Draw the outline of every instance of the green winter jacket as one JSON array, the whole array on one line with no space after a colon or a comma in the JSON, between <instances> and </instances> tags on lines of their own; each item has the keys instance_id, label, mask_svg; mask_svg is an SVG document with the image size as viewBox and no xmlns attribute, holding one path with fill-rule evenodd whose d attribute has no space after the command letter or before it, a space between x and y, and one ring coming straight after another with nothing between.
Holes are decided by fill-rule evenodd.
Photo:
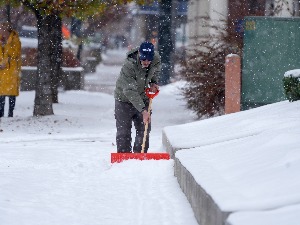
<instances>
[{"instance_id":1,"label":"green winter jacket","mask_svg":"<svg viewBox=\"0 0 300 225\"><path fill-rule=\"evenodd\" d=\"M116 87L114 92L114 96L117 101L132 103L135 108L141 113L145 107L145 103L148 102L148 98L145 94L145 89L148 88L149 84L153 83L157 84L159 75L161 70L161 63L159 53L155 52L154 58L149 67L147 68L142 68L139 58L138 49L140 48L135 48L127 53L127 57L123 65L116 83Z\"/></svg>"}]
</instances>

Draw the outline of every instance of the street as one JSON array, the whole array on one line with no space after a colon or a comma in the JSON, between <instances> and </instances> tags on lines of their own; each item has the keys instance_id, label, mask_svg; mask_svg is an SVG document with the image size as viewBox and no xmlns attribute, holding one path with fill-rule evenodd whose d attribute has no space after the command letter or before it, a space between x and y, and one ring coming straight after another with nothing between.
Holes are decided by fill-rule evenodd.
<instances>
[{"instance_id":1,"label":"street","mask_svg":"<svg viewBox=\"0 0 300 225\"><path fill-rule=\"evenodd\" d=\"M114 89L116 80L120 72L121 67L124 60L126 56L127 49L116 49L112 50L109 50L102 56L103 60L97 67L95 73L89 73L85 74L85 88L83 88L87 91L94 92L101 92L109 94L113 94Z\"/></svg>"}]
</instances>

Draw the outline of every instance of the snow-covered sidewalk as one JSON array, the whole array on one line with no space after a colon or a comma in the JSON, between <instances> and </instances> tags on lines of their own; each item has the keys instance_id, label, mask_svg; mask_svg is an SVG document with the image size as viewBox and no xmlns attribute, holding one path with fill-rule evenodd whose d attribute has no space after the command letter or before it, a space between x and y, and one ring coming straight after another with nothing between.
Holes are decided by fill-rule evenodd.
<instances>
[{"instance_id":1,"label":"snow-covered sidewalk","mask_svg":"<svg viewBox=\"0 0 300 225\"><path fill-rule=\"evenodd\" d=\"M180 188L174 175L173 167L174 161L129 161L119 164L110 165L110 153L116 151L115 140L114 100L111 94L76 91L60 92L59 97L59 104L54 104L54 116L32 117L34 97L34 91L21 93L16 102L15 118L1 118L0 131L0 224L7 225L112 225L159 225L163 224L178 225L197 225L196 221L189 203ZM181 83L177 83L163 87L159 96L155 98L153 106L153 127L150 140L150 152L162 151L161 138L161 133L164 126L194 121L195 116L184 108L184 103L180 98L177 87Z\"/></svg>"}]
</instances>

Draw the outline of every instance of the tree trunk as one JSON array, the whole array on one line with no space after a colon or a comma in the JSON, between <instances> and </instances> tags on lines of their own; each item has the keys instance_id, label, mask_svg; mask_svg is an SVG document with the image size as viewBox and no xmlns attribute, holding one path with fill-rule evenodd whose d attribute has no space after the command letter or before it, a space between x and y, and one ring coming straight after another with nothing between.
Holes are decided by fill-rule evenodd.
<instances>
[{"instance_id":1,"label":"tree trunk","mask_svg":"<svg viewBox=\"0 0 300 225\"><path fill-rule=\"evenodd\" d=\"M59 79L62 74L61 68L62 60L62 21L60 17L58 16L52 16L54 17L52 21L53 23L52 28L53 26L52 39L51 37L52 43L51 41L53 51L50 51L54 53L52 54L51 55L51 65L53 65L53 68L51 76L51 82L52 98L52 102L54 103L58 103L58 91Z\"/></svg>"},{"instance_id":2,"label":"tree trunk","mask_svg":"<svg viewBox=\"0 0 300 225\"><path fill-rule=\"evenodd\" d=\"M11 14L10 16L11 12L11 6L12 5L8 4L6 6L6 11L7 21L10 22L11 22Z\"/></svg>"},{"instance_id":3,"label":"tree trunk","mask_svg":"<svg viewBox=\"0 0 300 225\"><path fill-rule=\"evenodd\" d=\"M52 101L51 80L52 69L54 68L51 58L52 51L53 47L52 48L51 32L53 32L53 19L54 19L52 15L37 15L38 37L38 55L37 72L36 89L33 116L39 116L52 115L53 113Z\"/></svg>"}]
</instances>

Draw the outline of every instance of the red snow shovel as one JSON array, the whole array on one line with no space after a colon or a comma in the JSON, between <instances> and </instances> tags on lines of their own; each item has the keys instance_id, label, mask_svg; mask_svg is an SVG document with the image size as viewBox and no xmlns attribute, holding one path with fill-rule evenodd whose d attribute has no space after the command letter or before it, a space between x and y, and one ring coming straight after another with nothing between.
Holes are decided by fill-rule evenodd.
<instances>
[{"instance_id":1,"label":"red snow shovel","mask_svg":"<svg viewBox=\"0 0 300 225\"><path fill-rule=\"evenodd\" d=\"M125 160L133 159L142 160L168 160L171 158L170 157L169 153L144 153L145 146L147 133L148 127L148 121L145 125L145 128L143 140L141 153L111 153L111 163L119 163ZM158 91L154 93L150 91L150 88L147 88L145 92L146 92L146 94L150 100L148 109L148 113L150 114L152 102L153 98L158 95L159 91L158 89Z\"/></svg>"}]
</instances>

